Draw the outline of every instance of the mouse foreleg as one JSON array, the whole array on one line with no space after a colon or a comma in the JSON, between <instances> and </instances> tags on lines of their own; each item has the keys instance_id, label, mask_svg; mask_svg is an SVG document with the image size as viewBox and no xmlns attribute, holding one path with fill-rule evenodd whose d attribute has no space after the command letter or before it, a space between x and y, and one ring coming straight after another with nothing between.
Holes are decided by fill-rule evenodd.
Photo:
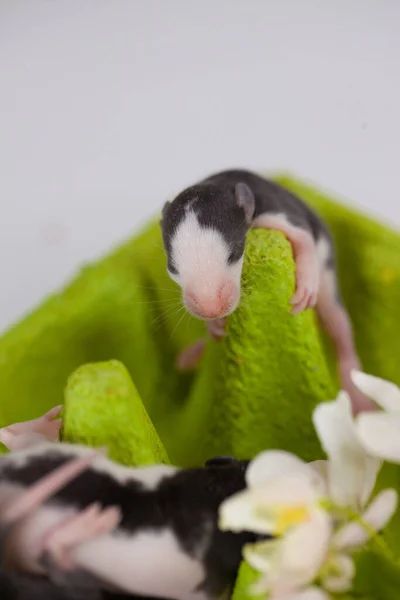
<instances>
[{"instance_id":1,"label":"mouse foreleg","mask_svg":"<svg viewBox=\"0 0 400 600\"><path fill-rule=\"evenodd\" d=\"M61 412L62 406L57 406L52 409L42 416L36 419L11 425L0 429L0 442L4 444L10 451L24 448L36 442L46 440L55 442L59 440L59 433L62 422L61 418L55 419Z\"/></svg>"},{"instance_id":2,"label":"mouse foreleg","mask_svg":"<svg viewBox=\"0 0 400 600\"><path fill-rule=\"evenodd\" d=\"M282 232L291 244L296 265L296 289L291 301L293 307L291 312L295 314L300 312L307 308L313 308L316 304L319 286L319 280L320 268L315 241L310 233L305 229L293 225L289 223L284 215L274 214L276 215L263 214L255 219L252 226L258 228L262 228L276 230Z\"/></svg>"}]
</instances>

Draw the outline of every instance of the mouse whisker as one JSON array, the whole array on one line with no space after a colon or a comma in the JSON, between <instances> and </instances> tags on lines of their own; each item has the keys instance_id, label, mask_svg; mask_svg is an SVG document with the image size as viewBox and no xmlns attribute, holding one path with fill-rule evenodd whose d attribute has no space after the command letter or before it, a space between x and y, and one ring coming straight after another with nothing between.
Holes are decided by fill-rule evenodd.
<instances>
[{"instance_id":1,"label":"mouse whisker","mask_svg":"<svg viewBox=\"0 0 400 600\"><path fill-rule=\"evenodd\" d=\"M150 240L151 245L155 246L157 249L161 249L163 252L164 254L164 247L161 242L157 242L154 240Z\"/></svg>"},{"instance_id":2,"label":"mouse whisker","mask_svg":"<svg viewBox=\"0 0 400 600\"><path fill-rule=\"evenodd\" d=\"M175 326L171 334L169 339L171 340L174 334L177 330L180 325L185 317L186 313L185 307L181 307L185 310L184 311L181 317Z\"/></svg>"},{"instance_id":3,"label":"mouse whisker","mask_svg":"<svg viewBox=\"0 0 400 600\"><path fill-rule=\"evenodd\" d=\"M166 322L167 321L168 321L175 317L179 315L179 313L186 308L182 306L177 309L176 307L170 307L170 310L164 312L160 314L157 318L153 320L152 325L152 326L158 322L161 321L160 325L153 331L158 331L158 330L164 323L164 318Z\"/></svg>"},{"instance_id":4,"label":"mouse whisker","mask_svg":"<svg viewBox=\"0 0 400 600\"><path fill-rule=\"evenodd\" d=\"M176 304L181 302L180 301L180 296L176 298L170 298L154 300L143 300L133 301L128 304L133 305L153 305L155 304L160 305L165 304L169 305L172 303Z\"/></svg>"},{"instance_id":5,"label":"mouse whisker","mask_svg":"<svg viewBox=\"0 0 400 600\"><path fill-rule=\"evenodd\" d=\"M176 286L172 288L167 288L156 286L148 286L137 284L135 287L148 290L162 291L175 292L180 292L180 290L178 286Z\"/></svg>"}]
</instances>

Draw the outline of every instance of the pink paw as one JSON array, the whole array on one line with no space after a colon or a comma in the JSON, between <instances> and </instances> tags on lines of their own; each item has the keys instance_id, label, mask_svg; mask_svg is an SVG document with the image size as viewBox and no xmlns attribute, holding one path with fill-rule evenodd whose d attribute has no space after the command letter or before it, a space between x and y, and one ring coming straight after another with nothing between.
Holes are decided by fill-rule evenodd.
<instances>
[{"instance_id":1,"label":"pink paw","mask_svg":"<svg viewBox=\"0 0 400 600\"><path fill-rule=\"evenodd\" d=\"M222 318L218 319L207 321L207 327L212 338L217 341L226 335L226 318Z\"/></svg>"},{"instance_id":2,"label":"pink paw","mask_svg":"<svg viewBox=\"0 0 400 600\"><path fill-rule=\"evenodd\" d=\"M201 339L196 342L192 345L180 352L177 359L176 364L176 368L181 371L192 370L196 368L204 354L206 343L206 339Z\"/></svg>"},{"instance_id":3,"label":"pink paw","mask_svg":"<svg viewBox=\"0 0 400 600\"><path fill-rule=\"evenodd\" d=\"M376 404L359 390L353 383L351 377L351 369L360 369L358 361L346 361L344 360L339 362L339 370L342 389L346 391L350 397L353 411L353 414L356 415L361 412L375 411L379 409Z\"/></svg>"},{"instance_id":4,"label":"pink paw","mask_svg":"<svg viewBox=\"0 0 400 600\"><path fill-rule=\"evenodd\" d=\"M317 302L319 287L319 271L317 262L310 257L311 261L308 263L297 264L296 271L296 291L291 300L291 305L293 303L292 314L297 314L308 308L314 308Z\"/></svg>"},{"instance_id":5,"label":"pink paw","mask_svg":"<svg viewBox=\"0 0 400 600\"><path fill-rule=\"evenodd\" d=\"M181 371L192 370L197 367L204 354L207 341L206 339L201 339L179 353L176 363L176 368ZM224 318L207 321L206 324L212 338L217 341L226 335L225 329L226 325L226 319Z\"/></svg>"},{"instance_id":6,"label":"pink paw","mask_svg":"<svg viewBox=\"0 0 400 600\"><path fill-rule=\"evenodd\" d=\"M46 533L42 541L40 554L49 558L51 563L62 571L71 571L77 568L72 555L74 550L83 543L107 534L114 530L120 521L121 517L120 511L115 507L109 507L102 510L99 505L94 504L79 513L63 521Z\"/></svg>"},{"instance_id":7,"label":"pink paw","mask_svg":"<svg viewBox=\"0 0 400 600\"><path fill-rule=\"evenodd\" d=\"M62 424L62 419L55 419L61 412L62 406L57 406L44 415L36 419L11 425L7 427L0 429L0 442L4 444L9 450L16 450L27 446L35 442L43 440L58 441L60 428Z\"/></svg>"}]
</instances>

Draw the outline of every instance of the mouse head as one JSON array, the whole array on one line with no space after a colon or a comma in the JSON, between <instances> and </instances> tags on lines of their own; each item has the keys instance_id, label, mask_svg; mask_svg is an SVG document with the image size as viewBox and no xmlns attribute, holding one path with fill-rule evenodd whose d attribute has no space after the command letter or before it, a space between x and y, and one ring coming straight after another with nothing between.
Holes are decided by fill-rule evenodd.
<instances>
[{"instance_id":1,"label":"mouse head","mask_svg":"<svg viewBox=\"0 0 400 600\"><path fill-rule=\"evenodd\" d=\"M207 320L225 317L235 310L240 300L240 282L244 255L246 234L251 226L255 209L255 202L253 194L247 185L240 183L233 188L209 183L203 183L185 190L172 201L164 206L161 223L164 246L167 254L167 267L170 277L181 287L183 294L183 301L188 311L196 317Z\"/></svg>"}]
</instances>

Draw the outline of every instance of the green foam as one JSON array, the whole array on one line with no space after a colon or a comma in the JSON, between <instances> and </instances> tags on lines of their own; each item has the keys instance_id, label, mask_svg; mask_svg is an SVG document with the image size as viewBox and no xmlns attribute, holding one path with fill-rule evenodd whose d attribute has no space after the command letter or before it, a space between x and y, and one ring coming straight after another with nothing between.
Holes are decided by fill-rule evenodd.
<instances>
[{"instance_id":1,"label":"green foam","mask_svg":"<svg viewBox=\"0 0 400 600\"><path fill-rule=\"evenodd\" d=\"M332 399L339 389L330 341L319 331L312 310L296 316L291 315L289 301L294 289L294 266L290 246L281 233L251 230L246 248L241 306L228 320L228 337L220 343L210 341L202 364L195 373L178 373L173 366L178 352L205 333L204 324L189 317L181 307L180 292L167 275L159 225L157 219L108 256L84 268L66 288L52 296L0 338L0 426L37 417L64 400L64 435L68 440L109 447L110 456L125 464L146 464L165 461L183 466L202 464L209 456L227 454L250 458L264 448L285 448L308 460L323 456L310 421L312 409L321 401ZM276 179L296 193L319 212L330 228L337 246L339 278L343 296L353 322L357 346L365 371L400 384L400 319L400 238L399 234L292 177L281 176ZM400 518L397 514L386 536L392 547L400 550ZM391 466L383 472L380 485L390 482L400 490L399 469Z\"/></svg>"},{"instance_id":2,"label":"green foam","mask_svg":"<svg viewBox=\"0 0 400 600\"><path fill-rule=\"evenodd\" d=\"M104 446L109 449L109 457L127 466L137 466L170 462L127 370L122 364L116 361L109 362L85 365L76 370L69 379L65 394L65 405L63 413L63 439L68 442L97 447Z\"/></svg>"}]
</instances>

